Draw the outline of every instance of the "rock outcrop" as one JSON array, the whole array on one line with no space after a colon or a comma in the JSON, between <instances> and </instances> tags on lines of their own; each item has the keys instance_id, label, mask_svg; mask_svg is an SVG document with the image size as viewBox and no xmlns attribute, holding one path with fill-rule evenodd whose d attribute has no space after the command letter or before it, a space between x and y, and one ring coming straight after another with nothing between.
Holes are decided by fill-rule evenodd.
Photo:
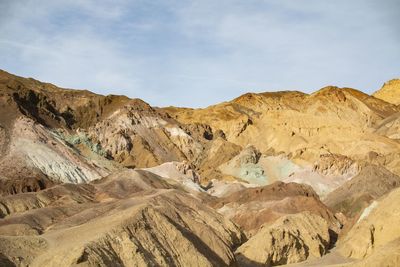
<instances>
[{"instance_id":1,"label":"rock outcrop","mask_svg":"<svg viewBox=\"0 0 400 267\"><path fill-rule=\"evenodd\" d=\"M396 113L383 120L376 128L376 132L379 134L395 140L400 140L400 113Z\"/></svg>"},{"instance_id":2,"label":"rock outcrop","mask_svg":"<svg viewBox=\"0 0 400 267\"><path fill-rule=\"evenodd\" d=\"M398 105L400 104L400 79L394 79L385 83L380 90L376 91L373 95L375 97L383 100L393 104Z\"/></svg>"},{"instance_id":3,"label":"rock outcrop","mask_svg":"<svg viewBox=\"0 0 400 267\"><path fill-rule=\"evenodd\" d=\"M397 266L399 262L400 236L400 229L398 226L400 223L400 208L398 204L400 197L400 189L395 189L382 199L378 200L378 204L371 208L366 216L354 225L343 240L341 240L339 246L340 252L344 255L352 258L362 260L359 265L366 264L365 266Z\"/></svg>"},{"instance_id":4,"label":"rock outcrop","mask_svg":"<svg viewBox=\"0 0 400 267\"><path fill-rule=\"evenodd\" d=\"M236 255L241 266L272 266L281 265L299 262L306 260L309 256L320 257L327 253L331 241L329 225L323 218L308 212L292 215L284 216L271 225L262 227L256 234L236 250Z\"/></svg>"},{"instance_id":5,"label":"rock outcrop","mask_svg":"<svg viewBox=\"0 0 400 267\"><path fill-rule=\"evenodd\" d=\"M244 229L247 235L250 236L256 233L262 225L271 224L279 218L288 214L294 214L305 211L309 211L312 213L324 218L333 228L340 229L340 222L336 219L334 214L320 201L318 196L310 186L293 183L288 183L276 182L270 185L262 187L248 188L235 192L230 195L216 199L210 201L210 205L228 218L230 218Z\"/></svg>"},{"instance_id":6,"label":"rock outcrop","mask_svg":"<svg viewBox=\"0 0 400 267\"><path fill-rule=\"evenodd\" d=\"M267 185L267 180L264 174L264 170L259 166L257 164L260 158L261 154L254 146L248 146L237 155L229 161L219 166L219 170L224 174L233 176L250 183L261 185Z\"/></svg>"},{"instance_id":7,"label":"rock outcrop","mask_svg":"<svg viewBox=\"0 0 400 267\"><path fill-rule=\"evenodd\" d=\"M323 202L337 212L341 212L350 217L358 216L372 201L377 199L386 194L400 185L400 177L390 172L383 167L372 165L368 165L361 169L359 174L329 194Z\"/></svg>"},{"instance_id":8,"label":"rock outcrop","mask_svg":"<svg viewBox=\"0 0 400 267\"><path fill-rule=\"evenodd\" d=\"M292 167L293 172L291 173L285 178L280 180L287 182L295 182L310 185L318 194L323 200L328 194L342 185L347 181L351 179L358 174L360 167L357 162L347 157L346 156L328 153L329 154L321 154L318 160L311 165Z\"/></svg>"},{"instance_id":9,"label":"rock outcrop","mask_svg":"<svg viewBox=\"0 0 400 267\"><path fill-rule=\"evenodd\" d=\"M328 176L336 176L345 175L349 174L353 176L358 173L359 167L357 163L353 160L347 157L342 155L328 154L322 154L317 162L315 162L313 167L315 171L321 174Z\"/></svg>"},{"instance_id":10,"label":"rock outcrop","mask_svg":"<svg viewBox=\"0 0 400 267\"><path fill-rule=\"evenodd\" d=\"M201 182L200 175L194 170L192 166L186 162L169 162L150 168L143 169L153 173L162 177L174 180L178 182L183 185L188 191L202 192L206 191L201 187Z\"/></svg>"}]
</instances>

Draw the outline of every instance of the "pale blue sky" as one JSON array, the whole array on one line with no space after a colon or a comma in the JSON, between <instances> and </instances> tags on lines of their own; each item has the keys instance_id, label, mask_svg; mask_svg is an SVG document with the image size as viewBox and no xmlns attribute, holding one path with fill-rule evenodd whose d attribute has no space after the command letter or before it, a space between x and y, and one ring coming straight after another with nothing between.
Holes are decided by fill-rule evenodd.
<instances>
[{"instance_id":1,"label":"pale blue sky","mask_svg":"<svg viewBox=\"0 0 400 267\"><path fill-rule=\"evenodd\" d=\"M240 1L210 0L187 1L162 0L104 1L86 0L45 1L0 0L0 68L18 75L32 77L64 87L88 89L103 94L122 94L143 99L153 105L163 106L167 105L201 107L231 99L249 91L256 92L283 90L296 90L311 92L327 85L333 85L353 87L370 93L380 88L384 81L400 76L400 0L244 0Z\"/></svg>"}]
</instances>

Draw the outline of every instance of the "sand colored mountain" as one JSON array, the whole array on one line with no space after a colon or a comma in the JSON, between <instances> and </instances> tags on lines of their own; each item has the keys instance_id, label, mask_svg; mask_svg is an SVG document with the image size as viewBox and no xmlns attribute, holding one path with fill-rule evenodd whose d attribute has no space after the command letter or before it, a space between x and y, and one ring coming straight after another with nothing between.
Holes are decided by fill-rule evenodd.
<instances>
[{"instance_id":1,"label":"sand colored mountain","mask_svg":"<svg viewBox=\"0 0 400 267\"><path fill-rule=\"evenodd\" d=\"M375 97L383 100L393 104L398 105L400 104L400 79L394 79L385 83L380 90L376 91L373 95Z\"/></svg>"},{"instance_id":2,"label":"sand colored mountain","mask_svg":"<svg viewBox=\"0 0 400 267\"><path fill-rule=\"evenodd\" d=\"M332 264L381 265L395 266L399 263L397 223L397 198L400 170L399 106L397 102L397 81L390 81L372 97L354 89L329 86L310 94L298 92L249 93L232 100L202 109L178 108L155 108L141 100L115 95L103 96L83 90L62 89L54 85L0 71L0 266L216 266L275 265L302 261L319 266Z\"/></svg>"},{"instance_id":3,"label":"sand colored mountain","mask_svg":"<svg viewBox=\"0 0 400 267\"><path fill-rule=\"evenodd\" d=\"M362 260L358 265L361 266L398 266L399 262L400 241L400 231L398 226L400 222L400 211L398 203L400 196L400 189L395 189L383 198L378 200L376 205L373 205L355 226L350 230L345 239L341 241L339 247L342 254L349 257Z\"/></svg>"},{"instance_id":4,"label":"sand colored mountain","mask_svg":"<svg viewBox=\"0 0 400 267\"><path fill-rule=\"evenodd\" d=\"M356 160L369 160L368 153L372 151L384 157L389 157L399 152L399 143L375 132L376 127L386 118L398 112L400 108L393 105L353 89L332 87L326 87L310 95L294 92L247 94L228 102L223 103L202 109L183 109L170 107L165 109L172 117L183 123L203 122L210 125L213 130L222 130L228 141L244 147L248 145L253 145L262 153L267 154L271 151L283 152L301 164L313 164L323 154L331 153L340 155L344 155ZM389 159L386 164L390 164Z\"/></svg>"},{"instance_id":5,"label":"sand colored mountain","mask_svg":"<svg viewBox=\"0 0 400 267\"><path fill-rule=\"evenodd\" d=\"M0 153L5 156L4 165L8 165L8 158L18 158L20 169L27 169L24 175L34 177L38 174L56 181L89 181L106 175L107 169L112 170L120 167L139 168L152 167L169 161L186 161L192 164L201 172L206 174L203 179L205 183L214 178L222 178L221 174L214 169L238 153L241 148L227 141L223 133L214 131L207 125L199 123L182 124L173 119L161 109L156 109L139 99L132 99L122 96L101 96L88 91L64 89L45 83L12 75L1 70L0 75L0 105L2 112L0 118ZM69 169L70 176L62 175L65 171L53 168L54 164L43 159L41 155L35 155L36 151L44 151L55 154L56 164L68 169L71 163L78 166L82 173L75 169ZM28 146L26 152L12 150L13 147L23 147L26 140L31 144L35 138L39 140ZM94 164L106 170L101 173L93 173L89 165ZM18 174L6 173L4 178L14 179ZM63 151L54 151L55 146L63 147ZM74 159L69 158L65 159L65 154L73 155ZM38 134L46 135L46 139L39 138ZM21 127L27 134L20 133Z\"/></svg>"},{"instance_id":6,"label":"sand colored mountain","mask_svg":"<svg viewBox=\"0 0 400 267\"><path fill-rule=\"evenodd\" d=\"M12 142L14 123L24 117L49 129L56 129L59 139L79 150L80 154L90 160L97 155L127 167L152 167L168 161L187 161L193 164L204 178L205 183L213 178L226 179L232 174L221 174L219 167L235 156L250 143L263 155L275 155L280 151L296 164L311 168L321 155L332 153L339 155L345 155L355 160L369 160L369 152L377 153L388 169L395 173L399 172L398 166L399 154L399 144L395 139L396 126L382 124L385 119L399 111L399 108L353 89L328 87L310 95L297 92L289 92L254 94L246 94L232 101L197 110L175 108L155 109L142 101L121 96L103 96L84 91L60 89L53 85L11 75L1 71L0 86L4 92L2 96L2 106L5 111L0 121L5 142L1 150L6 153L9 142ZM375 127L383 125L392 129L387 133ZM91 176L76 179L91 180ZM109 163L95 163L101 166Z\"/></svg>"}]
</instances>

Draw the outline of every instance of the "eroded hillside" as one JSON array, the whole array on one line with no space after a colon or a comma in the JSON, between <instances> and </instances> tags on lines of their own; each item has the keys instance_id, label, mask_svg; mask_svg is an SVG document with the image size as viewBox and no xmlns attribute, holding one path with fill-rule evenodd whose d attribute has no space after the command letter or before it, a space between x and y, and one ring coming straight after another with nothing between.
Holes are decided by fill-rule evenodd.
<instances>
[{"instance_id":1,"label":"eroded hillside","mask_svg":"<svg viewBox=\"0 0 400 267\"><path fill-rule=\"evenodd\" d=\"M311 94L297 92L249 93L232 100L201 109L169 107L157 109L139 99L113 95L103 96L83 90L65 89L29 78L23 78L0 70L0 266L272 266L298 263L302 266L327 266L331 264L342 266L395 266L399 264L396 200L400 178L399 89L397 79L388 82L372 96L351 88L325 87Z\"/></svg>"}]
</instances>

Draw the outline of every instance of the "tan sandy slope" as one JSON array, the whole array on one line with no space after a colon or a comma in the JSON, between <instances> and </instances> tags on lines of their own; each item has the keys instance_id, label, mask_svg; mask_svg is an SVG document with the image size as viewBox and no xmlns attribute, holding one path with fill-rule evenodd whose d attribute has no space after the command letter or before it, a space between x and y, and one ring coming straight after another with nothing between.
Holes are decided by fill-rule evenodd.
<instances>
[{"instance_id":1,"label":"tan sandy slope","mask_svg":"<svg viewBox=\"0 0 400 267\"><path fill-rule=\"evenodd\" d=\"M380 90L376 91L373 95L375 97L386 101L393 104L399 105L400 103L400 80L398 79L394 79L385 83Z\"/></svg>"}]
</instances>

